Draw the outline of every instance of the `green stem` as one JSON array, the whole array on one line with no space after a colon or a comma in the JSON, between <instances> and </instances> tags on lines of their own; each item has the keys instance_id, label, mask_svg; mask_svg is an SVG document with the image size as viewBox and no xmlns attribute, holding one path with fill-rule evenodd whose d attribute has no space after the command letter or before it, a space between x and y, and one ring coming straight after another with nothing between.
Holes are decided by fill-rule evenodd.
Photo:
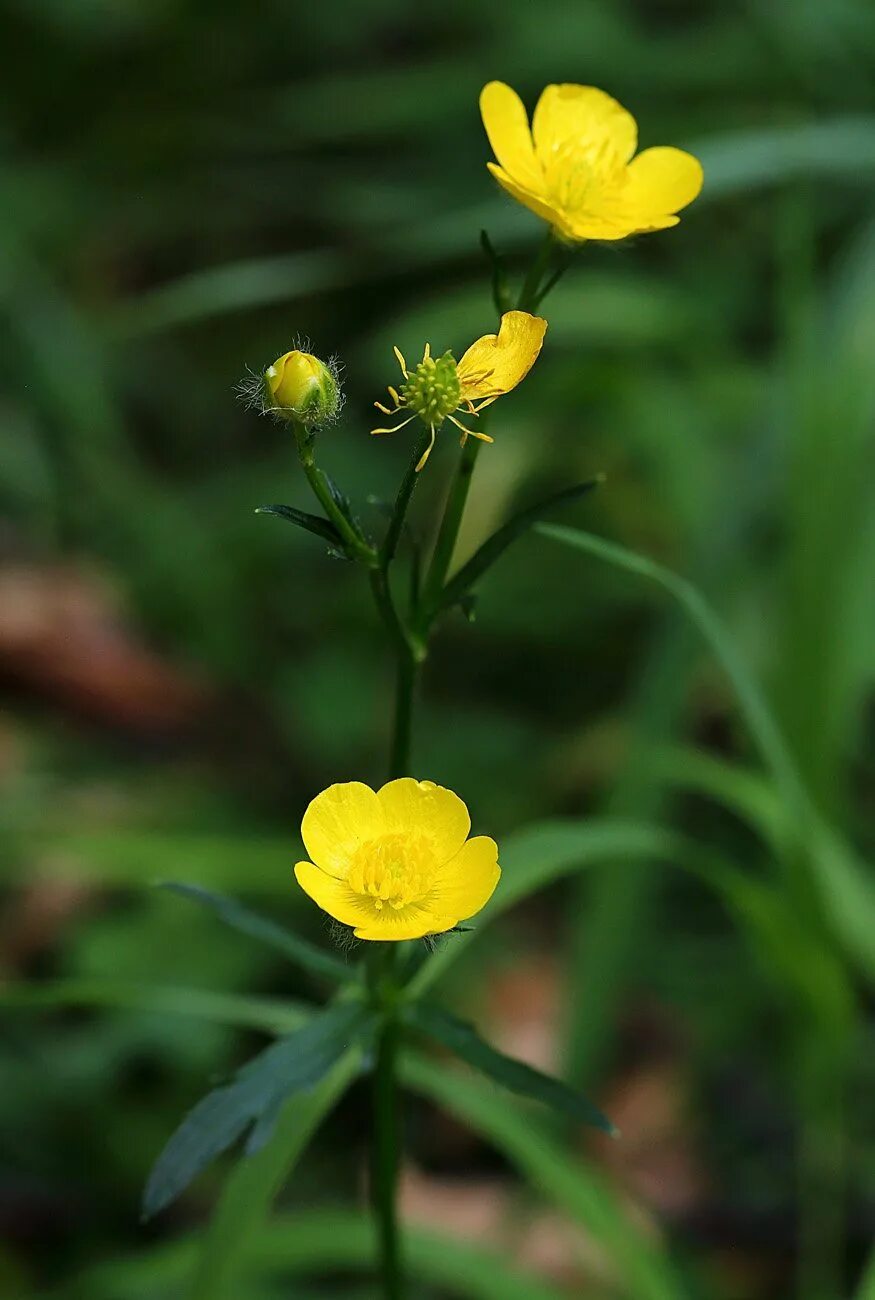
<instances>
[{"instance_id":1,"label":"green stem","mask_svg":"<svg viewBox=\"0 0 875 1300\"><path fill-rule=\"evenodd\" d=\"M416 469L430 441L430 431L426 430L415 447L403 479L397 493L389 526L380 550L380 564L386 569L394 558L404 525L407 510L414 490L420 476Z\"/></svg>"},{"instance_id":2,"label":"green stem","mask_svg":"<svg viewBox=\"0 0 875 1300\"><path fill-rule=\"evenodd\" d=\"M440 609L440 594L445 583L456 545L460 526L481 444L479 439L470 438L465 444L458 461L422 592L417 629L421 637L426 637L433 617L428 611ZM548 231L531 264L522 284L516 310L532 311L555 285L566 267L567 262L558 268L542 291L541 285L553 259L556 243L552 230ZM479 427L484 428L486 418L482 416Z\"/></svg>"},{"instance_id":3,"label":"green stem","mask_svg":"<svg viewBox=\"0 0 875 1300\"><path fill-rule=\"evenodd\" d=\"M372 1083L371 1202L377 1228L384 1300L403 1300L400 1241L396 1213L399 1146L398 1128L397 1063L399 1029L394 1007L394 971L397 945L387 942L376 944L369 961L372 998L383 1008L383 1020L377 1041Z\"/></svg>"},{"instance_id":4,"label":"green stem","mask_svg":"<svg viewBox=\"0 0 875 1300\"><path fill-rule=\"evenodd\" d=\"M354 526L337 504L326 477L316 464L311 436L303 425L295 422L294 431L301 465L314 494L320 503L327 517L335 526L349 554L373 569L378 563L377 552Z\"/></svg>"},{"instance_id":5,"label":"green stem","mask_svg":"<svg viewBox=\"0 0 875 1300\"><path fill-rule=\"evenodd\" d=\"M471 482L481 443L479 439L469 438L461 452L447 499L436 542L423 587L420 600L421 616L416 626L421 636L427 636L430 621L425 612L440 606L439 596L443 588L456 545L459 529L469 493Z\"/></svg>"},{"instance_id":6,"label":"green stem","mask_svg":"<svg viewBox=\"0 0 875 1300\"><path fill-rule=\"evenodd\" d=\"M530 266L522 284L517 304L517 311L533 311L547 291L539 293L541 284L550 266L556 247L556 241L552 229L548 229L547 233ZM552 288L558 278L556 275L548 287Z\"/></svg>"}]
</instances>

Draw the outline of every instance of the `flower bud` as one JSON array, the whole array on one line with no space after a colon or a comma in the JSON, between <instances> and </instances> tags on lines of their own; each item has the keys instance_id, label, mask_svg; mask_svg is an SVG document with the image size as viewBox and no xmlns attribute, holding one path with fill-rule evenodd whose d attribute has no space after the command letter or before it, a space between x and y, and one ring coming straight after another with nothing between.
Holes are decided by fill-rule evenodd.
<instances>
[{"instance_id":1,"label":"flower bud","mask_svg":"<svg viewBox=\"0 0 875 1300\"><path fill-rule=\"evenodd\" d=\"M263 375L265 409L281 419L296 420L309 427L315 427L331 421L340 410L341 396L335 369L309 353L293 350L278 358Z\"/></svg>"}]
</instances>

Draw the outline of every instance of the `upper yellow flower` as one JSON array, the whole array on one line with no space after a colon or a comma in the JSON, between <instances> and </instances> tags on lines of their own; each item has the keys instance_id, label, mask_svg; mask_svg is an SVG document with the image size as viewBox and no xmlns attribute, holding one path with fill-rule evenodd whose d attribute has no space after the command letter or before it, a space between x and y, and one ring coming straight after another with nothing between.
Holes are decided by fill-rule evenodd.
<instances>
[{"instance_id":1,"label":"upper yellow flower","mask_svg":"<svg viewBox=\"0 0 875 1300\"><path fill-rule=\"evenodd\" d=\"M387 783L377 792L359 781L332 785L309 804L302 822L302 838L312 861L299 862L294 869L299 884L323 910L340 922L355 927L355 936L367 940L404 940L444 932L478 912L492 895L500 875L495 841L486 837L467 839L471 823L466 805L451 791L427 781L402 778Z\"/></svg>"},{"instance_id":2,"label":"upper yellow flower","mask_svg":"<svg viewBox=\"0 0 875 1300\"><path fill-rule=\"evenodd\" d=\"M399 392L393 386L388 389L394 409L376 401L375 405L383 414L394 415L408 408L413 413L395 427L374 429L373 434L396 432L419 415L431 432L430 443L416 467L417 472L423 468L433 447L437 430L447 418L460 430L463 447L469 435L490 443L494 440L484 433L464 426L453 414L459 409L473 415L518 385L530 370L540 351L547 326L546 320L520 311L512 311L502 315L498 334L485 335L470 346L457 364L450 351L438 358L431 357L430 345L426 344L422 361L410 372L398 347L394 349L405 381Z\"/></svg>"},{"instance_id":3,"label":"upper yellow flower","mask_svg":"<svg viewBox=\"0 0 875 1300\"><path fill-rule=\"evenodd\" d=\"M530 131L526 110L518 95L505 83L494 81L485 86L479 98L483 123L498 163L487 163L489 170L512 196L550 224L563 240L618 240L629 235L662 229L678 224L676 213L696 198L704 181L701 164L692 155L673 147L652 147L635 156L638 130L634 119L616 100L595 87L570 84L547 85L537 103Z\"/></svg>"}]
</instances>

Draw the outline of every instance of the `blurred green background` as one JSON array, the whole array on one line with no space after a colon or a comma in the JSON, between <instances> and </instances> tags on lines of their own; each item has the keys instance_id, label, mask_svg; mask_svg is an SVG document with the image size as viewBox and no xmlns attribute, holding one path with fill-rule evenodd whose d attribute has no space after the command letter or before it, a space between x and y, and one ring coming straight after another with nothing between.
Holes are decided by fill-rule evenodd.
<instances>
[{"instance_id":1,"label":"blurred green background","mask_svg":"<svg viewBox=\"0 0 875 1300\"><path fill-rule=\"evenodd\" d=\"M527 0L242 5L238 0L4 0L0 212L0 835L2 843L0 1117L0 1294L22 1300L172 1300L186 1296L193 1234L206 1222L232 1162L211 1171L157 1224L138 1226L138 1197L148 1167L183 1111L261 1040L229 996L311 998L316 991L270 954L151 882L174 877L230 891L327 944L323 919L291 883L298 826L305 802L332 780L382 779L392 687L388 652L359 570L327 558L318 540L252 511L274 500L311 508L286 432L235 403L235 384L304 337L346 365L347 409L320 454L374 529L410 452L408 436L370 440L371 404L396 373L390 345L462 349L494 323L480 229L520 268L543 232L490 181L476 95L487 79L507 79L531 105L549 80L599 84L635 113L643 146L677 143L703 158L706 188L676 229L616 246L585 246L548 304L548 345L529 381L498 407L461 542L468 551L515 506L601 471L607 486L562 516L689 576L716 609L763 689L810 794L849 856L875 851L872 682L875 665L875 10L867 0ZM444 993L508 1050L587 1085L625 1133L611 1148L547 1129L496 1101L447 1117L422 1095L409 1103L405 1215L417 1228L413 1297L872 1300L875 1266L865 1267L875 1208L871 955L846 940L838 914L867 926L836 853L817 856L816 902L780 791L756 751L734 694L680 607L636 578L531 534L482 582L476 622L448 618L429 662L415 748L417 773L460 790L481 830L525 860L546 854L556 817L606 840L478 938L444 982ZM375 1296L360 1209L365 1116L358 1084L315 1138L252 1247L246 1299ZM427 539L457 451L443 435L417 495L417 523ZM695 844L695 871L629 847L645 827ZM752 887L731 898L712 884L731 869Z\"/></svg>"}]
</instances>

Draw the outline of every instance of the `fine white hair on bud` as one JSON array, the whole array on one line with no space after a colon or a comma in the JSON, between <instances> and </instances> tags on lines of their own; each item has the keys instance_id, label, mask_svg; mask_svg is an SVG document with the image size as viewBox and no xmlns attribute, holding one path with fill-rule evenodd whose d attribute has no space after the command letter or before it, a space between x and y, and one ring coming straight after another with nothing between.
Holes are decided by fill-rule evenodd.
<instances>
[{"instance_id":1,"label":"fine white hair on bud","mask_svg":"<svg viewBox=\"0 0 875 1300\"><path fill-rule=\"evenodd\" d=\"M302 340L300 345L278 357L265 371L257 373L250 371L238 387L238 394L245 405L282 422L296 422L314 431L333 423L337 418L343 404L339 361L333 357L325 362L306 350L307 343Z\"/></svg>"}]
</instances>

